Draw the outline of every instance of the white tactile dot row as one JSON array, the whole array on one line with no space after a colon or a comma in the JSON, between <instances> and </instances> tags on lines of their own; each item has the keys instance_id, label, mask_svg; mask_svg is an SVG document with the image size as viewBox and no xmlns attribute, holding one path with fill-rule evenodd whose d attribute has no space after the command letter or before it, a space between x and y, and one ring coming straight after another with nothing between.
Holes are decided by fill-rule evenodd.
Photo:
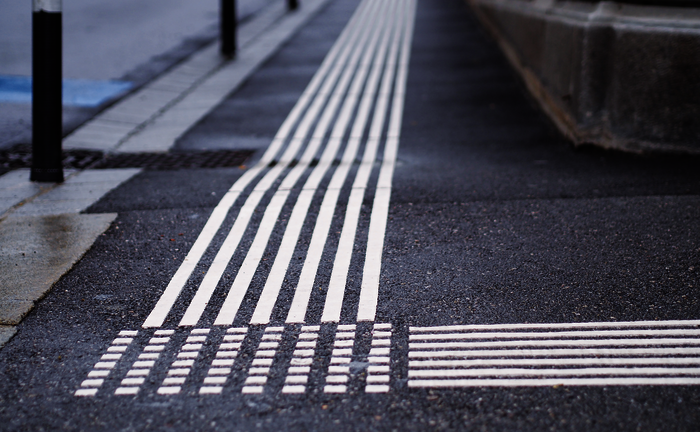
<instances>
[{"instance_id":1,"label":"white tactile dot row","mask_svg":"<svg viewBox=\"0 0 700 432\"><path fill-rule=\"evenodd\" d=\"M351 362L355 337L356 325L338 325L327 375L326 376L324 390L325 393L345 393L347 390L347 383L349 379L349 363Z\"/></svg>"},{"instance_id":2,"label":"white tactile dot row","mask_svg":"<svg viewBox=\"0 0 700 432\"><path fill-rule=\"evenodd\" d=\"M134 395L138 394L140 387L145 381L167 343L169 343L171 335L174 334L174 330L158 330L153 335L138 358L132 365L126 376L122 380L119 387L115 391L115 395Z\"/></svg>"},{"instance_id":3,"label":"white tactile dot row","mask_svg":"<svg viewBox=\"0 0 700 432\"><path fill-rule=\"evenodd\" d=\"M210 367L202 385L199 391L200 394L221 394L230 374L235 361L238 355L241 345L247 334L247 328L229 328L224 336L223 340Z\"/></svg>"},{"instance_id":4,"label":"white tactile dot row","mask_svg":"<svg viewBox=\"0 0 700 432\"><path fill-rule=\"evenodd\" d=\"M300 334L294 350L283 389L281 393L292 394L298 394L305 393L308 381L308 377L312 364L317 343L320 326L302 326Z\"/></svg>"},{"instance_id":5,"label":"white tactile dot row","mask_svg":"<svg viewBox=\"0 0 700 432\"><path fill-rule=\"evenodd\" d=\"M87 378L81 384L81 388L74 393L75 396L86 396L90 397L96 395L98 390L102 385L113 369L131 344L138 333L137 331L124 330L120 332L117 338L115 338L107 350L107 353L103 354L99 360L88 374Z\"/></svg>"},{"instance_id":6,"label":"white tactile dot row","mask_svg":"<svg viewBox=\"0 0 700 432\"><path fill-rule=\"evenodd\" d=\"M267 327L260 342L251 366L248 371L248 376L245 381L242 390L242 394L261 394L266 384L272 363L277 351L284 327Z\"/></svg>"},{"instance_id":7,"label":"white tactile dot row","mask_svg":"<svg viewBox=\"0 0 700 432\"><path fill-rule=\"evenodd\" d=\"M210 331L209 329L193 329L180 349L176 359L171 365L166 376L157 391L158 394L165 395L179 394L190 372L199 353L207 338Z\"/></svg>"},{"instance_id":8,"label":"white tactile dot row","mask_svg":"<svg viewBox=\"0 0 700 432\"><path fill-rule=\"evenodd\" d=\"M374 324L371 347L368 359L369 364L367 373L365 393L384 393L389 392L390 388L390 350L392 330L391 324Z\"/></svg>"}]
</instances>

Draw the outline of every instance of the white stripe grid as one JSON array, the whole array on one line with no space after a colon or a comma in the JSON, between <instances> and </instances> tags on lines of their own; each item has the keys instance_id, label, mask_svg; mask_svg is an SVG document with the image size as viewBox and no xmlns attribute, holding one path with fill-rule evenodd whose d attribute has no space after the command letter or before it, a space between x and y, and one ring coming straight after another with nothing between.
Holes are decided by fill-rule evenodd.
<instances>
[{"instance_id":1,"label":"white stripe grid","mask_svg":"<svg viewBox=\"0 0 700 432\"><path fill-rule=\"evenodd\" d=\"M210 394L212 395L221 394L231 372L243 341L247 337L248 328L229 328L224 336L216 354L215 358L212 362L198 394Z\"/></svg>"},{"instance_id":2,"label":"white stripe grid","mask_svg":"<svg viewBox=\"0 0 700 432\"><path fill-rule=\"evenodd\" d=\"M295 346L282 390L283 394L302 394L306 392L308 382L308 378L313 361L318 341L320 326L302 326L298 339Z\"/></svg>"},{"instance_id":3,"label":"white stripe grid","mask_svg":"<svg viewBox=\"0 0 700 432\"><path fill-rule=\"evenodd\" d=\"M670 321L663 322L584 323L475 325L410 328L408 387L474 387L553 386L557 385L580 386L679 385L700 385L700 321Z\"/></svg>"},{"instance_id":4,"label":"white stripe grid","mask_svg":"<svg viewBox=\"0 0 700 432\"><path fill-rule=\"evenodd\" d=\"M244 394L262 394L267 383L269 373L278 349L284 331L284 327L267 327L263 334L252 363L248 371L248 376L245 381L241 391Z\"/></svg>"},{"instance_id":5,"label":"white stripe grid","mask_svg":"<svg viewBox=\"0 0 700 432\"><path fill-rule=\"evenodd\" d=\"M275 308L286 308L277 304L291 259L296 249L302 227L309 217L309 209L318 192L322 192L320 212L316 217L311 240L287 316L286 323L304 323L321 258L328 247L330 225L336 211L344 211L344 220L327 291L321 322L336 323L340 321L349 269L356 241L360 210L382 143L384 148L370 221L357 319L373 321L376 313L384 234L386 227L393 169L397 153L416 0L364 0L360 5L258 164L246 172L230 189L213 211L202 232L144 324L145 328L162 326L178 300L188 302L181 295L183 289L214 239L234 205L243 200L235 220L179 322L180 326L198 326L245 233L252 228L255 235L215 320L213 325L232 326L276 227L283 207L296 195L292 190L304 174L308 175L295 201L280 244L249 324L269 325ZM352 186L346 209L336 209L341 190L349 180ZM259 226L250 228L252 216L271 193ZM362 160L353 180L350 176L353 163L363 147ZM319 190L322 179L332 172L328 188Z\"/></svg>"},{"instance_id":6,"label":"white stripe grid","mask_svg":"<svg viewBox=\"0 0 700 432\"><path fill-rule=\"evenodd\" d=\"M83 380L81 384L81 388L75 391L74 396L89 397L96 396L98 391L117 363L122 357L132 343L134 338L138 335L138 331L124 330L119 333L118 337L114 339L108 348L106 353L102 355L99 361L88 374L87 379Z\"/></svg>"},{"instance_id":7,"label":"white stripe grid","mask_svg":"<svg viewBox=\"0 0 700 432\"><path fill-rule=\"evenodd\" d=\"M180 349L175 360L171 364L166 376L156 392L161 395L172 395L180 393L192 369L201 349L207 340L210 329L193 329L189 334Z\"/></svg>"},{"instance_id":8,"label":"white stripe grid","mask_svg":"<svg viewBox=\"0 0 700 432\"><path fill-rule=\"evenodd\" d=\"M352 359L356 333L356 325L353 324L349 325L338 325L336 330L332 353L325 380L324 393L343 393L347 392L347 384L349 379L350 369L349 365Z\"/></svg>"},{"instance_id":9,"label":"white stripe grid","mask_svg":"<svg viewBox=\"0 0 700 432\"><path fill-rule=\"evenodd\" d=\"M366 393L386 393L390 391L390 353L392 332L392 328L391 324L379 323L373 326L371 347L368 359L368 367L365 390Z\"/></svg>"}]
</instances>

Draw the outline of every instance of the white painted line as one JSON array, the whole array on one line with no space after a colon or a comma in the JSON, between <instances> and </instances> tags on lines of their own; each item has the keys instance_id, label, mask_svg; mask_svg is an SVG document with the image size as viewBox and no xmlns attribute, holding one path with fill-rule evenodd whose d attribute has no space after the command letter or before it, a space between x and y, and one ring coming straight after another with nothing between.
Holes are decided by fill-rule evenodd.
<instances>
[{"instance_id":1,"label":"white painted line","mask_svg":"<svg viewBox=\"0 0 700 432\"><path fill-rule=\"evenodd\" d=\"M546 347L573 346L671 346L694 345L700 345L700 338L696 339L684 338L633 339L605 339L601 340L597 339L555 340L526 340L482 342L433 342L409 343L409 350L420 350L439 349L462 348L468 349L479 348L512 347Z\"/></svg>"},{"instance_id":2,"label":"white painted line","mask_svg":"<svg viewBox=\"0 0 700 432\"><path fill-rule=\"evenodd\" d=\"M348 375L328 375L326 378L326 383L331 384L343 384L347 383L348 379Z\"/></svg>"},{"instance_id":3,"label":"white painted line","mask_svg":"<svg viewBox=\"0 0 700 432\"><path fill-rule=\"evenodd\" d=\"M245 394L261 394L263 393L264 387L254 386L244 386L242 389L242 393Z\"/></svg>"},{"instance_id":4,"label":"white painted line","mask_svg":"<svg viewBox=\"0 0 700 432\"><path fill-rule=\"evenodd\" d=\"M122 353L126 351L128 347L126 346L110 346L107 351L110 352L117 352Z\"/></svg>"},{"instance_id":5,"label":"white painted line","mask_svg":"<svg viewBox=\"0 0 700 432\"><path fill-rule=\"evenodd\" d=\"M368 366L368 373L389 373L390 371L390 367L388 366L382 365L376 366L378 365L372 365Z\"/></svg>"},{"instance_id":6,"label":"white painted line","mask_svg":"<svg viewBox=\"0 0 700 432\"><path fill-rule=\"evenodd\" d=\"M341 349L333 349L332 352L332 356L351 356L352 354L352 349L343 348Z\"/></svg>"},{"instance_id":7,"label":"white painted line","mask_svg":"<svg viewBox=\"0 0 700 432\"><path fill-rule=\"evenodd\" d=\"M165 395L170 395L179 394L181 390L181 386L175 386L173 387L160 387L157 391L158 394Z\"/></svg>"},{"instance_id":8,"label":"white painted line","mask_svg":"<svg viewBox=\"0 0 700 432\"><path fill-rule=\"evenodd\" d=\"M95 396L97 393L98 389L78 389L74 394L75 396L90 397Z\"/></svg>"},{"instance_id":9,"label":"white painted line","mask_svg":"<svg viewBox=\"0 0 700 432\"><path fill-rule=\"evenodd\" d=\"M186 344L182 346L181 351L198 351L202 348L202 344Z\"/></svg>"},{"instance_id":10,"label":"white painted line","mask_svg":"<svg viewBox=\"0 0 700 432\"><path fill-rule=\"evenodd\" d=\"M379 331L375 330L372 332L373 338L390 338L392 334L390 331Z\"/></svg>"},{"instance_id":11,"label":"white painted line","mask_svg":"<svg viewBox=\"0 0 700 432\"><path fill-rule=\"evenodd\" d=\"M101 356L100 360L119 360L122 356L122 354L105 354Z\"/></svg>"},{"instance_id":12,"label":"white painted line","mask_svg":"<svg viewBox=\"0 0 700 432\"><path fill-rule=\"evenodd\" d=\"M204 384L211 385L222 385L226 383L227 379L227 377L208 377L204 378Z\"/></svg>"},{"instance_id":13,"label":"white painted line","mask_svg":"<svg viewBox=\"0 0 700 432\"><path fill-rule=\"evenodd\" d=\"M134 395L138 394L139 390L139 387L120 387L116 389L114 394L117 395Z\"/></svg>"},{"instance_id":14,"label":"white painted line","mask_svg":"<svg viewBox=\"0 0 700 432\"><path fill-rule=\"evenodd\" d=\"M349 357L332 357L330 363L333 364L348 364L351 362L351 358Z\"/></svg>"},{"instance_id":15,"label":"white painted line","mask_svg":"<svg viewBox=\"0 0 700 432\"><path fill-rule=\"evenodd\" d=\"M144 349L145 352L159 352L164 350L164 345L147 345Z\"/></svg>"},{"instance_id":16,"label":"white painted line","mask_svg":"<svg viewBox=\"0 0 700 432\"><path fill-rule=\"evenodd\" d=\"M221 394L223 389L222 387L212 387L206 386L208 387L201 387L199 391L199 394Z\"/></svg>"},{"instance_id":17,"label":"white painted line","mask_svg":"<svg viewBox=\"0 0 700 432\"><path fill-rule=\"evenodd\" d=\"M342 348L345 347L353 347L354 345L354 340L336 340L334 343L334 347Z\"/></svg>"},{"instance_id":18,"label":"white painted line","mask_svg":"<svg viewBox=\"0 0 700 432\"><path fill-rule=\"evenodd\" d=\"M348 388L344 385L326 385L324 388L324 392L327 393L345 393L347 389Z\"/></svg>"},{"instance_id":19,"label":"white painted line","mask_svg":"<svg viewBox=\"0 0 700 432\"><path fill-rule=\"evenodd\" d=\"M143 384L145 380L144 378L124 378L121 382L122 387L123 386L130 386L134 385L138 386Z\"/></svg>"},{"instance_id":20,"label":"white painted line","mask_svg":"<svg viewBox=\"0 0 700 432\"><path fill-rule=\"evenodd\" d=\"M390 377L387 375L370 375L366 377L366 382L369 384L388 384L390 381Z\"/></svg>"},{"instance_id":21,"label":"white painted line","mask_svg":"<svg viewBox=\"0 0 700 432\"><path fill-rule=\"evenodd\" d=\"M365 388L365 392L368 393L386 393L390 391L390 386L386 385L370 385L368 384Z\"/></svg>"},{"instance_id":22,"label":"white painted line","mask_svg":"<svg viewBox=\"0 0 700 432\"><path fill-rule=\"evenodd\" d=\"M224 350L236 350L240 349L242 343L238 342L234 342L232 343L224 343L220 344L219 349Z\"/></svg>"},{"instance_id":23,"label":"white painted line","mask_svg":"<svg viewBox=\"0 0 700 432\"><path fill-rule=\"evenodd\" d=\"M186 379L187 378L181 377L166 377L163 381L162 385L166 386L181 385L185 383Z\"/></svg>"},{"instance_id":24,"label":"white painted line","mask_svg":"<svg viewBox=\"0 0 700 432\"><path fill-rule=\"evenodd\" d=\"M251 375L265 375L269 374L270 368L268 367L254 367L249 369L248 373Z\"/></svg>"},{"instance_id":25,"label":"white painted line","mask_svg":"<svg viewBox=\"0 0 700 432\"><path fill-rule=\"evenodd\" d=\"M96 371L92 371L88 373L88 378L103 378L108 376L110 372L110 370L106 370Z\"/></svg>"},{"instance_id":26,"label":"white painted line","mask_svg":"<svg viewBox=\"0 0 700 432\"><path fill-rule=\"evenodd\" d=\"M422 368L459 368L463 367L467 368L489 366L573 366L598 365L700 365L700 357L643 357L639 358L565 358L549 359L545 358L531 359L485 359L463 360L413 360L409 361L409 368L413 369Z\"/></svg>"},{"instance_id":27,"label":"white painted line","mask_svg":"<svg viewBox=\"0 0 700 432\"><path fill-rule=\"evenodd\" d=\"M246 336L247 335L241 334L235 334L233 335L227 335L223 337L224 342L233 342L237 341L240 342L244 340Z\"/></svg>"},{"instance_id":28,"label":"white painted line","mask_svg":"<svg viewBox=\"0 0 700 432\"><path fill-rule=\"evenodd\" d=\"M320 326L318 325L305 325L301 327L301 331L304 332L316 332L320 331Z\"/></svg>"},{"instance_id":29,"label":"white painted line","mask_svg":"<svg viewBox=\"0 0 700 432\"><path fill-rule=\"evenodd\" d=\"M373 347L378 346L389 346L391 345L391 341L387 339L374 339L371 344Z\"/></svg>"},{"instance_id":30,"label":"white painted line","mask_svg":"<svg viewBox=\"0 0 700 432\"><path fill-rule=\"evenodd\" d=\"M312 357L314 354L314 350L308 349L298 349L293 352L293 356L296 357Z\"/></svg>"},{"instance_id":31,"label":"white painted line","mask_svg":"<svg viewBox=\"0 0 700 432\"><path fill-rule=\"evenodd\" d=\"M105 379L86 379L81 383L81 387L99 387L103 384L104 380Z\"/></svg>"},{"instance_id":32,"label":"white painted line","mask_svg":"<svg viewBox=\"0 0 700 432\"><path fill-rule=\"evenodd\" d=\"M127 372L127 376L148 376L150 373L150 369L132 369Z\"/></svg>"},{"instance_id":33,"label":"white painted line","mask_svg":"<svg viewBox=\"0 0 700 432\"><path fill-rule=\"evenodd\" d=\"M372 356L386 356L390 355L390 349L388 348L371 348L370 351L369 355Z\"/></svg>"},{"instance_id":34,"label":"white painted line","mask_svg":"<svg viewBox=\"0 0 700 432\"><path fill-rule=\"evenodd\" d=\"M154 333L155 336L169 336L173 335L175 331L173 330L156 330Z\"/></svg>"},{"instance_id":35,"label":"white painted line","mask_svg":"<svg viewBox=\"0 0 700 432\"><path fill-rule=\"evenodd\" d=\"M316 333L302 333L299 335L299 339L303 340L305 339L309 339L309 340L313 339L314 340L318 338L318 334Z\"/></svg>"},{"instance_id":36,"label":"white painted line","mask_svg":"<svg viewBox=\"0 0 700 432\"><path fill-rule=\"evenodd\" d=\"M337 325L337 330L338 332L355 331L356 329L356 325L354 324L339 324L341 325Z\"/></svg>"},{"instance_id":37,"label":"white painted line","mask_svg":"<svg viewBox=\"0 0 700 432\"><path fill-rule=\"evenodd\" d=\"M451 332L481 330L490 331L505 330L528 329L563 329L586 328L641 328L646 327L650 328L667 327L700 327L700 320L672 320L670 321L643 321L621 322L599 322L577 323L552 323L530 324L498 324L476 325L458 325L426 327L409 327L410 333L419 332Z\"/></svg>"},{"instance_id":38,"label":"white painted line","mask_svg":"<svg viewBox=\"0 0 700 432\"><path fill-rule=\"evenodd\" d=\"M99 362L95 364L94 369L112 369L116 366L116 362Z\"/></svg>"},{"instance_id":39,"label":"white painted line","mask_svg":"<svg viewBox=\"0 0 700 432\"><path fill-rule=\"evenodd\" d=\"M349 372L349 367L347 366L332 366L332 365L328 367L328 373L331 374L348 374Z\"/></svg>"},{"instance_id":40,"label":"white painted line","mask_svg":"<svg viewBox=\"0 0 700 432\"><path fill-rule=\"evenodd\" d=\"M245 381L245 385L262 385L266 384L267 380L267 376L249 376Z\"/></svg>"},{"instance_id":41,"label":"white painted line","mask_svg":"<svg viewBox=\"0 0 700 432\"><path fill-rule=\"evenodd\" d=\"M408 340L415 341L442 340L455 339L453 340L466 339L517 339L556 338L593 337L619 337L642 336L650 337L667 336L700 336L700 329L671 329L653 330L647 329L645 330L606 330L584 331L539 332L498 332L462 333L417 334L411 334Z\"/></svg>"},{"instance_id":42,"label":"white painted line","mask_svg":"<svg viewBox=\"0 0 700 432\"><path fill-rule=\"evenodd\" d=\"M290 364L294 366L307 366L312 364L313 360L312 358L293 358Z\"/></svg>"},{"instance_id":43,"label":"white painted line","mask_svg":"<svg viewBox=\"0 0 700 432\"><path fill-rule=\"evenodd\" d=\"M252 365L255 366L271 366L272 362L272 359L264 359L256 358L255 360L254 358Z\"/></svg>"},{"instance_id":44,"label":"white painted line","mask_svg":"<svg viewBox=\"0 0 700 432\"><path fill-rule=\"evenodd\" d=\"M119 336L132 337L134 337L138 335L138 331L128 330L123 330L119 332Z\"/></svg>"},{"instance_id":45,"label":"white painted line","mask_svg":"<svg viewBox=\"0 0 700 432\"><path fill-rule=\"evenodd\" d=\"M392 328L392 324L388 323L375 323L372 327L376 330L389 330Z\"/></svg>"},{"instance_id":46,"label":"white painted line","mask_svg":"<svg viewBox=\"0 0 700 432\"><path fill-rule=\"evenodd\" d=\"M493 369L457 369L421 370L409 370L408 379L419 378L491 377L524 377L539 376L543 377L554 376L583 377L581 376L638 376L659 375L663 376L694 375L700 375L700 368L604 368L599 368L545 369L547 368L533 369L499 368Z\"/></svg>"},{"instance_id":47,"label":"white painted line","mask_svg":"<svg viewBox=\"0 0 700 432\"><path fill-rule=\"evenodd\" d=\"M133 342L133 338L117 338L111 343L114 345L128 345L132 343Z\"/></svg>"},{"instance_id":48,"label":"white painted line","mask_svg":"<svg viewBox=\"0 0 700 432\"><path fill-rule=\"evenodd\" d=\"M212 361L212 366L226 367L230 367L234 365L234 360L232 359L216 359Z\"/></svg>"},{"instance_id":49,"label":"white painted line","mask_svg":"<svg viewBox=\"0 0 700 432\"><path fill-rule=\"evenodd\" d=\"M409 358L433 358L456 357L466 358L475 357L548 357L571 356L630 356L634 355L645 356L674 355L700 355L700 348L634 348L628 349L614 348L612 349L542 349L520 350L491 350L437 351L408 351Z\"/></svg>"},{"instance_id":50,"label":"white painted line","mask_svg":"<svg viewBox=\"0 0 700 432\"><path fill-rule=\"evenodd\" d=\"M184 358L182 359L189 358L197 358L198 356L198 351L194 351L190 352L184 352L178 353L177 358Z\"/></svg>"},{"instance_id":51,"label":"white painted line","mask_svg":"<svg viewBox=\"0 0 700 432\"><path fill-rule=\"evenodd\" d=\"M237 357L238 353L235 351L219 351L221 352L217 352L216 357L219 358L233 358Z\"/></svg>"},{"instance_id":52,"label":"white painted line","mask_svg":"<svg viewBox=\"0 0 700 432\"><path fill-rule=\"evenodd\" d=\"M131 367L136 368L150 368L154 366L155 362L156 361L152 361L148 360L146 361L138 361L134 362L133 366Z\"/></svg>"},{"instance_id":53,"label":"white painted line","mask_svg":"<svg viewBox=\"0 0 700 432\"><path fill-rule=\"evenodd\" d=\"M338 331L335 336L336 339L354 339L355 335L355 333L354 332L350 332Z\"/></svg>"},{"instance_id":54,"label":"white painted line","mask_svg":"<svg viewBox=\"0 0 700 432\"><path fill-rule=\"evenodd\" d=\"M186 343L192 343L205 342L207 337L208 336L190 336L186 338Z\"/></svg>"},{"instance_id":55,"label":"white painted line","mask_svg":"<svg viewBox=\"0 0 700 432\"><path fill-rule=\"evenodd\" d=\"M368 362L373 363L390 363L390 358L388 357L368 357Z\"/></svg>"},{"instance_id":56,"label":"white painted line","mask_svg":"<svg viewBox=\"0 0 700 432\"><path fill-rule=\"evenodd\" d=\"M262 336L262 340L281 340L281 334L265 334Z\"/></svg>"},{"instance_id":57,"label":"white painted line","mask_svg":"<svg viewBox=\"0 0 700 432\"><path fill-rule=\"evenodd\" d=\"M309 374L310 372L310 367L306 366L293 366L288 369L288 374Z\"/></svg>"},{"instance_id":58,"label":"white painted line","mask_svg":"<svg viewBox=\"0 0 700 432\"><path fill-rule=\"evenodd\" d=\"M169 342L170 338L168 337L154 337L150 339L148 343L151 344L155 345L160 344L166 344Z\"/></svg>"},{"instance_id":59,"label":"white painted line","mask_svg":"<svg viewBox=\"0 0 700 432\"><path fill-rule=\"evenodd\" d=\"M266 349L277 348L279 344L278 342L260 342L259 346L257 347L260 349Z\"/></svg>"},{"instance_id":60,"label":"white painted line","mask_svg":"<svg viewBox=\"0 0 700 432\"><path fill-rule=\"evenodd\" d=\"M210 333L210 329L193 329L191 332L191 334L200 335L207 335Z\"/></svg>"},{"instance_id":61,"label":"white painted line","mask_svg":"<svg viewBox=\"0 0 700 432\"><path fill-rule=\"evenodd\" d=\"M310 349L315 348L316 344L316 341L300 341L296 344L296 348L308 348Z\"/></svg>"},{"instance_id":62,"label":"white painted line","mask_svg":"<svg viewBox=\"0 0 700 432\"><path fill-rule=\"evenodd\" d=\"M257 356L255 357L274 357L276 353L276 351L274 350L258 350L255 355Z\"/></svg>"},{"instance_id":63,"label":"white painted line","mask_svg":"<svg viewBox=\"0 0 700 432\"><path fill-rule=\"evenodd\" d=\"M558 378L554 379L474 379L440 380L408 380L408 388L421 387L519 387L578 386L629 386L662 385L666 386L673 385L700 385L700 378Z\"/></svg>"},{"instance_id":64,"label":"white painted line","mask_svg":"<svg viewBox=\"0 0 700 432\"><path fill-rule=\"evenodd\" d=\"M285 385L282 390L283 395L284 394L300 394L305 393L306 387L303 385Z\"/></svg>"},{"instance_id":65,"label":"white painted line","mask_svg":"<svg viewBox=\"0 0 700 432\"><path fill-rule=\"evenodd\" d=\"M370 221L358 310L357 321L375 321L379 290L379 282L381 271L381 265L386 227L388 216L391 191L391 182L398 150L399 140L404 104L405 93L416 6L416 0L404 2L405 23L402 41L400 59L398 67L388 133L382 165L380 171Z\"/></svg>"},{"instance_id":66,"label":"white painted line","mask_svg":"<svg viewBox=\"0 0 700 432\"><path fill-rule=\"evenodd\" d=\"M227 333L247 333L248 329L246 328L229 328L228 330L227 328Z\"/></svg>"},{"instance_id":67,"label":"white painted line","mask_svg":"<svg viewBox=\"0 0 700 432\"><path fill-rule=\"evenodd\" d=\"M220 375L228 375L232 372L230 368L210 368L208 372L208 375L213 375L211 376Z\"/></svg>"},{"instance_id":68,"label":"white painted line","mask_svg":"<svg viewBox=\"0 0 700 432\"><path fill-rule=\"evenodd\" d=\"M168 376L185 376L189 374L190 370L189 368L180 368L176 369L170 369L168 372Z\"/></svg>"},{"instance_id":69,"label":"white painted line","mask_svg":"<svg viewBox=\"0 0 700 432\"><path fill-rule=\"evenodd\" d=\"M174 361L171 366L172 367L192 367L194 364L194 360L177 360L179 361Z\"/></svg>"},{"instance_id":70,"label":"white painted line","mask_svg":"<svg viewBox=\"0 0 700 432\"><path fill-rule=\"evenodd\" d=\"M161 353L143 353L138 356L138 359L143 360L154 360L159 358L160 354Z\"/></svg>"},{"instance_id":71,"label":"white painted line","mask_svg":"<svg viewBox=\"0 0 700 432\"><path fill-rule=\"evenodd\" d=\"M295 375L290 375L285 378L285 384L307 384L308 378L309 377L305 375L301 375L293 376Z\"/></svg>"}]
</instances>

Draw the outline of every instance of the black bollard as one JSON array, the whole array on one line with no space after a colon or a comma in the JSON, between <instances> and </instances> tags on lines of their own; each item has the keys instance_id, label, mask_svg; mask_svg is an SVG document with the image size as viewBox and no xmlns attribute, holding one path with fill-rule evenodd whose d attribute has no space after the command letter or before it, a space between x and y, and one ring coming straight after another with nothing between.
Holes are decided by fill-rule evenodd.
<instances>
[{"instance_id":1,"label":"black bollard","mask_svg":"<svg viewBox=\"0 0 700 432\"><path fill-rule=\"evenodd\" d=\"M221 12L220 22L221 54L226 57L230 58L234 57L237 47L237 28L236 5L235 0L221 0L220 14Z\"/></svg>"},{"instance_id":2,"label":"black bollard","mask_svg":"<svg viewBox=\"0 0 700 432\"><path fill-rule=\"evenodd\" d=\"M33 157L30 180L42 182L62 182L64 178L62 164L62 6L62 0L33 0L33 21L32 26L33 44L32 125L32 151Z\"/></svg>"}]
</instances>

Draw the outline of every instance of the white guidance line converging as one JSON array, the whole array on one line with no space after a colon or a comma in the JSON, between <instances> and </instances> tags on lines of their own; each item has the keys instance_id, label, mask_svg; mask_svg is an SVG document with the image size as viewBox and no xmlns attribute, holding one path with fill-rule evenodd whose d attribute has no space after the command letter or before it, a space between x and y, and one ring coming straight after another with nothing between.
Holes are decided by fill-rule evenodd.
<instances>
[{"instance_id":1,"label":"white guidance line converging","mask_svg":"<svg viewBox=\"0 0 700 432\"><path fill-rule=\"evenodd\" d=\"M329 251L329 232L334 213L341 211L344 217L339 243L331 245L335 256L321 321L340 322L350 263L354 253L361 206L373 171L379 170L366 243L361 290L356 316L344 317L351 320L373 321L376 313L384 236L387 221L392 178L398 148L416 4L416 0L363 0L259 162L236 181L214 210L198 238L142 327L160 327L174 310L186 310L179 320L180 326L196 326L207 309L213 306L211 299L247 231L251 229L251 220L267 194L272 194L261 221L254 229L255 235L241 266L235 270L235 277L213 324L229 326L233 323L255 275L261 272L260 263L276 227L285 225L281 242L261 293L249 324L268 324L276 308L288 309L286 323L301 323L305 320L312 291L324 250ZM322 192L322 202L291 305L278 304L289 265L296 248L313 199ZM218 232L226 229L227 233L191 301L181 294L195 269L205 267L202 259ZM244 201L231 227L225 227L224 222L229 212L239 200ZM292 214L286 224L279 224L281 209L294 199ZM346 208L337 209L343 185L352 185ZM353 178L351 167L362 150L362 160ZM320 187L323 178L331 172L332 176L327 188ZM305 181L298 195L292 190L304 176ZM382 166L374 167L383 148ZM174 307L180 301L185 307Z\"/></svg>"}]
</instances>

